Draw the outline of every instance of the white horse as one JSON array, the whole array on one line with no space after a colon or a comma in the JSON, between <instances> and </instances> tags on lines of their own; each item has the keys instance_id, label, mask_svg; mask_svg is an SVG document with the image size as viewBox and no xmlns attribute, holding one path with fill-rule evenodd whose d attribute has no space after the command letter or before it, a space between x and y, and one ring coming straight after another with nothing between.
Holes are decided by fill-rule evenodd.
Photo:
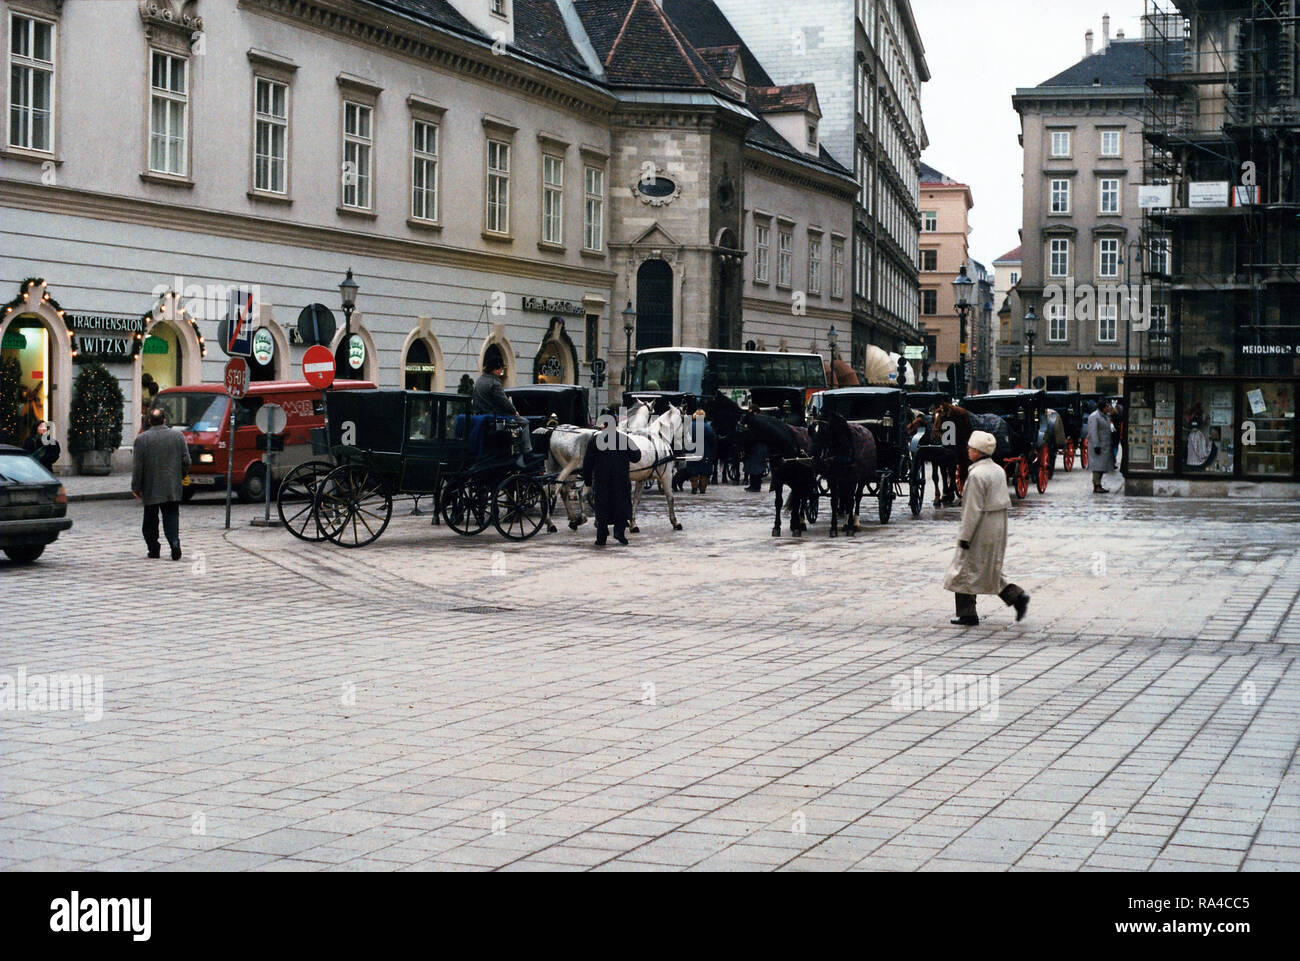
<instances>
[{"instance_id":1,"label":"white horse","mask_svg":"<svg viewBox=\"0 0 1300 961\"><path fill-rule=\"evenodd\" d=\"M578 473L582 468L591 439L599 433L597 429L560 426L551 431L546 473L555 475L561 498L567 514L570 529L575 531L587 523L582 497L571 497L579 482ZM653 414L652 408L644 402L639 402L631 408L621 412L618 428L623 431L641 431L649 427ZM575 514L573 500L577 500L577 510Z\"/></svg>"},{"instance_id":2,"label":"white horse","mask_svg":"<svg viewBox=\"0 0 1300 961\"><path fill-rule=\"evenodd\" d=\"M671 481L671 474L680 450L684 447L686 419L682 409L674 406L656 419L646 429L626 434L638 450L639 457L631 466L632 497L633 515L628 530L633 533L639 533L636 514L647 480L655 478L664 492L670 521L676 532L684 529L677 519Z\"/></svg>"}]
</instances>

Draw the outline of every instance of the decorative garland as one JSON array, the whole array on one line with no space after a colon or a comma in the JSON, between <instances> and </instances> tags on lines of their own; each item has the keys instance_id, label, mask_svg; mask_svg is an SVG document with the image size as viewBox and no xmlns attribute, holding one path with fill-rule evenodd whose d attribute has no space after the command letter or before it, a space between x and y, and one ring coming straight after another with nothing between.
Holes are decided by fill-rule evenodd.
<instances>
[{"instance_id":1,"label":"decorative garland","mask_svg":"<svg viewBox=\"0 0 1300 961\"><path fill-rule=\"evenodd\" d=\"M73 327L66 317L65 312L57 300L53 299L46 288L46 282L43 278L29 277L22 282L20 294L7 303L4 307L4 313L0 321L7 320L12 312L22 306L31 306L30 294L33 287L41 287L41 299L51 307L64 322L69 334L73 334Z\"/></svg>"},{"instance_id":2,"label":"decorative garland","mask_svg":"<svg viewBox=\"0 0 1300 961\"><path fill-rule=\"evenodd\" d=\"M133 357L139 358L150 327L159 319L168 320L168 300L176 306L174 321L185 320L190 324L198 341L201 357L206 357L206 344L199 324L180 304L180 297L169 289L162 297L162 304L142 315L143 331L134 335Z\"/></svg>"}]
</instances>

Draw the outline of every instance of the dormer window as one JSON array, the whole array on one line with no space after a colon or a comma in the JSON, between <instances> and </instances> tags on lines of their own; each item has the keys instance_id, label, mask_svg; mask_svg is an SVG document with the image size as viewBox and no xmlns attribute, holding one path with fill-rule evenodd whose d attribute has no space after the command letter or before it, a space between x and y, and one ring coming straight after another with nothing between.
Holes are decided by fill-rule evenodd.
<instances>
[{"instance_id":1,"label":"dormer window","mask_svg":"<svg viewBox=\"0 0 1300 961\"><path fill-rule=\"evenodd\" d=\"M809 122L807 126L807 140L809 152L816 153L818 150L818 125L814 122Z\"/></svg>"},{"instance_id":2,"label":"dormer window","mask_svg":"<svg viewBox=\"0 0 1300 961\"><path fill-rule=\"evenodd\" d=\"M504 18L508 17L507 6L508 0L491 0L491 12L495 15Z\"/></svg>"}]
</instances>

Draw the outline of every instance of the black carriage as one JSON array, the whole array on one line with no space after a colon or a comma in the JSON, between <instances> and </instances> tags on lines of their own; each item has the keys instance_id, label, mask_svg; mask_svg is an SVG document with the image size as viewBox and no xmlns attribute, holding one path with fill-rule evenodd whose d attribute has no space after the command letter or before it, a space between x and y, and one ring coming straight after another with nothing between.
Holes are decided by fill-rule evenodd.
<instances>
[{"instance_id":1,"label":"black carriage","mask_svg":"<svg viewBox=\"0 0 1300 961\"><path fill-rule=\"evenodd\" d=\"M520 415L528 421L529 428L533 433L533 447L538 452L544 454L550 443L550 429L559 426L589 428L593 426L590 410L590 397L588 388L574 385L539 384L506 389L506 393L511 399Z\"/></svg>"},{"instance_id":2,"label":"black carriage","mask_svg":"<svg viewBox=\"0 0 1300 961\"><path fill-rule=\"evenodd\" d=\"M995 415L1007 422L1006 450L1001 437L995 458L1005 469L1009 480L1014 483L1017 497L1022 499L1027 496L1031 477L1040 493L1045 493L1051 476L1051 468L1055 453L1055 440L1046 411L1045 391L1040 390L1006 390L964 398L959 405L973 415ZM973 429L980 429L976 424L972 423Z\"/></svg>"},{"instance_id":3,"label":"black carriage","mask_svg":"<svg viewBox=\"0 0 1300 961\"><path fill-rule=\"evenodd\" d=\"M911 391L907 393L907 401L910 408L923 413L929 413L942 404L951 404L953 400L952 395L940 392Z\"/></svg>"},{"instance_id":4,"label":"black carriage","mask_svg":"<svg viewBox=\"0 0 1300 961\"><path fill-rule=\"evenodd\" d=\"M1048 391L1045 395L1045 401L1048 408L1056 411L1062 419L1067 442L1062 450L1063 465L1066 472L1072 471L1076 458L1083 456L1083 467L1087 465L1084 437L1085 423L1083 395L1076 391Z\"/></svg>"},{"instance_id":5,"label":"black carriage","mask_svg":"<svg viewBox=\"0 0 1300 961\"><path fill-rule=\"evenodd\" d=\"M298 467L282 484L279 503L280 516L292 534L308 541L328 540L349 548L365 546L380 537L392 519L394 499L433 497L435 520L440 516L459 534L478 534L492 524L509 539L527 540L549 524L549 491L541 474L539 458L525 460L521 455L524 426L511 419L471 415L468 395L396 390L370 390L325 393L327 458Z\"/></svg>"},{"instance_id":6,"label":"black carriage","mask_svg":"<svg viewBox=\"0 0 1300 961\"><path fill-rule=\"evenodd\" d=\"M824 412L835 412L851 423L869 427L875 440L877 455L876 477L866 488L866 494L877 498L880 523L889 523L894 499L901 495L901 483L911 482L913 467L907 432L911 411L908 394L901 389L877 387L835 389L818 393L809 401L809 416L814 419ZM911 497L913 516L918 516L921 510L915 498ZM820 494L829 492L819 487Z\"/></svg>"}]
</instances>

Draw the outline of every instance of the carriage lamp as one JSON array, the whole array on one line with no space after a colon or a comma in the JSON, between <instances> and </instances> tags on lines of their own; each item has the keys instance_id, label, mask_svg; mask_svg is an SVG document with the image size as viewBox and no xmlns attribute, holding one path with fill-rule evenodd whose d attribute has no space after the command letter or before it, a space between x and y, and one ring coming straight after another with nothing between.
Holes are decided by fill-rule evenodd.
<instances>
[{"instance_id":1,"label":"carriage lamp","mask_svg":"<svg viewBox=\"0 0 1300 961\"><path fill-rule=\"evenodd\" d=\"M1031 304L1023 318L1025 339L1028 347L1028 373L1026 381L1028 387L1033 390L1033 349L1037 334L1036 326L1038 318Z\"/></svg>"},{"instance_id":2,"label":"carriage lamp","mask_svg":"<svg viewBox=\"0 0 1300 961\"><path fill-rule=\"evenodd\" d=\"M359 286L354 279L352 271L349 267L346 277L339 285L341 300L341 305L345 318L345 339L351 336L350 323L351 317L355 309L356 305Z\"/></svg>"},{"instance_id":3,"label":"carriage lamp","mask_svg":"<svg viewBox=\"0 0 1300 961\"><path fill-rule=\"evenodd\" d=\"M625 387L631 387L632 337L637 318L637 312L633 307L631 301L628 301L626 309L622 313L626 343L626 359L622 382Z\"/></svg>"}]
</instances>

